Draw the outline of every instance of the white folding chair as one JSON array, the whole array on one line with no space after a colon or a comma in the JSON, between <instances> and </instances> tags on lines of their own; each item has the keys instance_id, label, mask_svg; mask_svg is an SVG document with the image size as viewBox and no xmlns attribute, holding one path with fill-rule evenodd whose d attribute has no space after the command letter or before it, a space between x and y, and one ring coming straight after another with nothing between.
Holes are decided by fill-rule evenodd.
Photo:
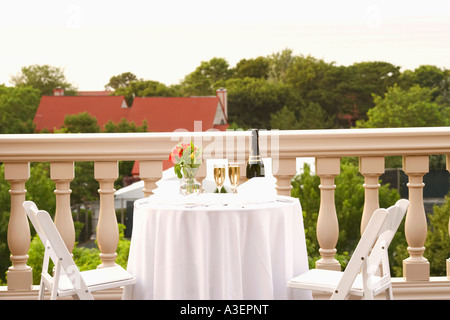
<instances>
[{"instance_id":1,"label":"white folding chair","mask_svg":"<svg viewBox=\"0 0 450 320\"><path fill-rule=\"evenodd\" d=\"M392 288L389 265L388 248L404 216L409 205L409 201L405 199L400 199L395 205L385 209L377 209L373 214L344 272L320 269L312 269L288 281L288 287L324 292L332 293L331 298L339 300L347 299L351 296L358 296L364 299L374 299L375 296L384 291L387 299L393 300Z\"/></svg>"},{"instance_id":2,"label":"white folding chair","mask_svg":"<svg viewBox=\"0 0 450 320\"><path fill-rule=\"evenodd\" d=\"M119 265L81 272L74 262L72 258L48 212L38 209L34 202L30 201L25 201L23 205L29 218L45 247L44 257L41 276L39 295L40 300L44 299L45 289L49 290L51 294L49 299L54 300L59 297L70 296L81 299L93 299L92 292L106 289L132 285L136 282L135 278ZM48 273L49 259L51 259L55 265L54 275L53 276Z\"/></svg>"}]
</instances>

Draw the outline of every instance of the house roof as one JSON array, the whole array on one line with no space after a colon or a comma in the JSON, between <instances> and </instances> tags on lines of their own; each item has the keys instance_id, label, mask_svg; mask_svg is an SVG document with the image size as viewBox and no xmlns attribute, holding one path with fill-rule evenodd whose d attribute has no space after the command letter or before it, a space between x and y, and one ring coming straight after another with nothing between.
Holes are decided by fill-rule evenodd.
<instances>
[{"instance_id":1,"label":"house roof","mask_svg":"<svg viewBox=\"0 0 450 320\"><path fill-rule=\"evenodd\" d=\"M75 115L84 112L88 113L96 118L98 125L102 127L111 120L115 123L119 122L123 118L127 118L130 110L127 106L123 96L42 96L40 103L34 118L34 122L36 125L36 130L40 131L46 128L51 131L62 126L66 115Z\"/></svg>"},{"instance_id":2,"label":"house roof","mask_svg":"<svg viewBox=\"0 0 450 320\"><path fill-rule=\"evenodd\" d=\"M131 108L128 117L128 121L132 121L138 126L142 125L143 120L147 119L148 131L155 132L172 132L177 129L184 129L188 131L204 131L210 129L215 128L215 124L219 125L222 123L215 123L216 113L222 109L218 110L218 99L214 96L209 97L136 97ZM195 121L201 121L201 128L194 128ZM223 130L228 126L223 122L221 128Z\"/></svg>"},{"instance_id":3,"label":"house roof","mask_svg":"<svg viewBox=\"0 0 450 320\"><path fill-rule=\"evenodd\" d=\"M45 128L51 131L62 126L66 115L72 115L86 112L97 119L98 125L102 128L110 121L118 123L122 118L126 118L128 122L133 122L137 126L141 126L144 120L147 120L148 132L171 132L177 129L183 129L189 131L205 131L213 128L224 131L228 126L225 112L217 96L203 97L135 97L131 109L127 106L123 96L113 96L90 95L86 96L43 96L34 119L37 132ZM201 127L195 123L201 121Z\"/></svg>"},{"instance_id":4,"label":"house roof","mask_svg":"<svg viewBox=\"0 0 450 320\"><path fill-rule=\"evenodd\" d=\"M122 118L126 118L128 122L133 122L137 126L141 126L144 120L147 120L148 132L172 132L178 129L190 131L205 131L213 128L224 132L228 127L226 113L226 101L224 106L222 100L218 96L198 97L135 97L132 105L129 109L123 96L109 96L102 92L93 92L75 96L42 96L34 121L38 132L45 128L51 131L62 126L66 115L72 115L86 112L97 119L98 125L102 128L110 121L118 123ZM139 175L139 161L135 161L132 174ZM162 163L164 170L174 165L167 160Z\"/></svg>"}]
</instances>

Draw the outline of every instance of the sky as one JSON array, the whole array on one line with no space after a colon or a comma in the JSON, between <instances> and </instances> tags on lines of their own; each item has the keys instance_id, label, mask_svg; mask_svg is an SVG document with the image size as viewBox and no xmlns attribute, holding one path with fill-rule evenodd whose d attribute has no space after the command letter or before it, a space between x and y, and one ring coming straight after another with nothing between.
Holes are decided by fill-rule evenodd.
<instances>
[{"instance_id":1,"label":"sky","mask_svg":"<svg viewBox=\"0 0 450 320\"><path fill-rule=\"evenodd\" d=\"M0 84L11 86L11 77L20 73L22 67L36 64L42 65L46 64L63 69L66 80L80 90L103 90L111 77L126 72L131 72L141 79L158 81L167 85L177 84L202 63L216 57L224 58L232 68L242 59L250 59L274 54L290 48L294 55L312 56L327 62L345 66L364 61L385 61L400 67L402 71L429 64L450 70L450 0L387 0L308 0L229 0L225 1L207 0L120 0L80 0L0 0Z\"/></svg>"}]
</instances>

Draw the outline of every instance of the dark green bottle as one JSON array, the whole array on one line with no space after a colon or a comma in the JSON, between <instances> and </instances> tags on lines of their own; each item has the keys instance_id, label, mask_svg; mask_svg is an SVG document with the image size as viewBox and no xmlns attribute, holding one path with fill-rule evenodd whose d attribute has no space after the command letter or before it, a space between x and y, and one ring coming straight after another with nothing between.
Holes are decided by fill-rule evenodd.
<instances>
[{"instance_id":1,"label":"dark green bottle","mask_svg":"<svg viewBox=\"0 0 450 320\"><path fill-rule=\"evenodd\" d=\"M247 164L246 171L246 179L250 179L254 177L264 177L265 175L263 159L262 158L259 151L259 134L258 129L252 129L251 147Z\"/></svg>"}]
</instances>

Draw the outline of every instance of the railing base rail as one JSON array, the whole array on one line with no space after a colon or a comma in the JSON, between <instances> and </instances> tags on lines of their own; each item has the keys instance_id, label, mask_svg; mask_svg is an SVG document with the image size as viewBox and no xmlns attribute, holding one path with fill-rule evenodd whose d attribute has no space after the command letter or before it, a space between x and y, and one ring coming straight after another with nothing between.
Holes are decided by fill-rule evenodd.
<instances>
[{"instance_id":1,"label":"railing base rail","mask_svg":"<svg viewBox=\"0 0 450 320\"><path fill-rule=\"evenodd\" d=\"M392 278L394 300L450 300L450 279L446 277L430 277L430 281L406 281L402 278ZM0 286L0 300L36 300L38 295L39 286L33 286L33 290L8 290L6 286ZM121 287L116 289L113 289L95 292L94 297L97 300L120 300L122 297L122 291ZM329 299L329 295L325 293L314 293L313 297L318 300ZM376 298L379 299L385 299L382 293ZM65 299L71 299L71 297L66 297Z\"/></svg>"}]
</instances>

